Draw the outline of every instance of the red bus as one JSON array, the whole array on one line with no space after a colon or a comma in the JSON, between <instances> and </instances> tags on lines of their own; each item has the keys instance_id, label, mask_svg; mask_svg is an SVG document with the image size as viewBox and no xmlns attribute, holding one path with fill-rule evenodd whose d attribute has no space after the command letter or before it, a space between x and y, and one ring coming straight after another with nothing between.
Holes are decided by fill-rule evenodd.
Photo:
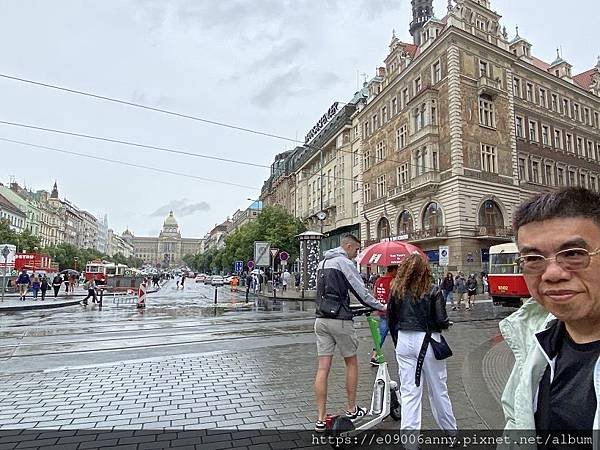
<instances>
[{"instance_id":1,"label":"red bus","mask_svg":"<svg viewBox=\"0 0 600 450\"><path fill-rule=\"evenodd\" d=\"M508 243L492 246L489 250L489 271L488 275L489 291L495 305L519 307L522 303L521 298L530 298L530 295L520 268L516 261L519 255L516 243Z\"/></svg>"}]
</instances>

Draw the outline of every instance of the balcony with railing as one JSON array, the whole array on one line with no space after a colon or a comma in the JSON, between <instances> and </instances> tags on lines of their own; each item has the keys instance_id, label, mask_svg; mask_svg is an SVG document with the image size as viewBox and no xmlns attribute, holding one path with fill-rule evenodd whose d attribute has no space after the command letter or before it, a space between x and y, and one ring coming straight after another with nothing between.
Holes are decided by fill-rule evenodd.
<instances>
[{"instance_id":1,"label":"balcony with railing","mask_svg":"<svg viewBox=\"0 0 600 450\"><path fill-rule=\"evenodd\" d=\"M477 238L488 239L512 240L514 237L514 231L512 227L508 226L492 226L489 225L485 226L477 226L475 230L475 235Z\"/></svg>"},{"instance_id":2,"label":"balcony with railing","mask_svg":"<svg viewBox=\"0 0 600 450\"><path fill-rule=\"evenodd\" d=\"M377 207L385 204L387 200L387 196L383 196L383 197L378 198L366 203L364 208L366 212L367 211Z\"/></svg>"},{"instance_id":3,"label":"balcony with railing","mask_svg":"<svg viewBox=\"0 0 600 450\"><path fill-rule=\"evenodd\" d=\"M446 238L448 234L446 226L433 227L433 228L410 231L409 236L409 241L415 242L429 240L435 240L439 238Z\"/></svg>"},{"instance_id":4,"label":"balcony with railing","mask_svg":"<svg viewBox=\"0 0 600 450\"><path fill-rule=\"evenodd\" d=\"M388 197L391 202L395 202L400 201L411 195L414 195L418 193L433 193L439 189L440 181L440 173L437 171L428 171L412 179L406 183L401 184L398 186L390 188Z\"/></svg>"},{"instance_id":5,"label":"balcony with railing","mask_svg":"<svg viewBox=\"0 0 600 450\"><path fill-rule=\"evenodd\" d=\"M503 92L502 85L500 79L493 79L483 74L479 79L478 84L478 91L479 95L484 94L490 95L491 97L495 97L499 95Z\"/></svg>"}]
</instances>

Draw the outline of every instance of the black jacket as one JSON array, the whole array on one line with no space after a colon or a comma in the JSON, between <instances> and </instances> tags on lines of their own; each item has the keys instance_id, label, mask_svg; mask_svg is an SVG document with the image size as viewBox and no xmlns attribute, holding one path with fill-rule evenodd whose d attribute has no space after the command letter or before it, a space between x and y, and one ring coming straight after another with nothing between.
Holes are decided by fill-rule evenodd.
<instances>
[{"instance_id":1,"label":"black jacket","mask_svg":"<svg viewBox=\"0 0 600 450\"><path fill-rule=\"evenodd\" d=\"M442 282L441 285L441 289L447 291L453 291L454 287L454 282L453 278L444 277Z\"/></svg>"},{"instance_id":2,"label":"black jacket","mask_svg":"<svg viewBox=\"0 0 600 450\"><path fill-rule=\"evenodd\" d=\"M414 302L411 294L407 293L404 298L400 298L392 294L388 307L388 321L389 327L394 343L397 344L397 334L399 330L428 332L428 330L434 332L440 332L449 327L449 322L443 297L439 288L435 287L420 299Z\"/></svg>"}]
</instances>

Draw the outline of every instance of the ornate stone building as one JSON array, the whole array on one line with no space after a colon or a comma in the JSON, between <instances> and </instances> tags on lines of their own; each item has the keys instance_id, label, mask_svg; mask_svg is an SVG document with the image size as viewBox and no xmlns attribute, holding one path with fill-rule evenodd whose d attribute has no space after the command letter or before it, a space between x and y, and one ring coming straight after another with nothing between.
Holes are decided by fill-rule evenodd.
<instances>
[{"instance_id":1,"label":"ornate stone building","mask_svg":"<svg viewBox=\"0 0 600 450\"><path fill-rule=\"evenodd\" d=\"M135 236L127 229L122 236L125 240L132 243L134 251L134 256L143 260L145 264L150 264L154 266L171 267L182 264L182 257L187 254L194 254L199 253L202 249L202 239L190 238L182 238L179 229L178 224L171 211L169 215L165 220L161 231L158 237L139 237Z\"/></svg>"},{"instance_id":2,"label":"ornate stone building","mask_svg":"<svg viewBox=\"0 0 600 450\"><path fill-rule=\"evenodd\" d=\"M533 56L530 43L517 34L511 41L500 25L501 16L492 10L488 0L449 0L447 14L441 21L433 16L432 0L413 0L412 43L403 43L394 34L384 66L370 82L367 104L356 117L362 137L361 151L364 209L361 235L365 243L391 238L413 242L425 249L433 266L437 266L439 245L450 246L449 270L479 271L486 269L489 246L512 240L511 222L514 208L524 199L535 192L580 184L598 190L600 174L600 96L600 65L578 75L571 75L571 66L559 55L553 63L546 63Z\"/></svg>"}]
</instances>

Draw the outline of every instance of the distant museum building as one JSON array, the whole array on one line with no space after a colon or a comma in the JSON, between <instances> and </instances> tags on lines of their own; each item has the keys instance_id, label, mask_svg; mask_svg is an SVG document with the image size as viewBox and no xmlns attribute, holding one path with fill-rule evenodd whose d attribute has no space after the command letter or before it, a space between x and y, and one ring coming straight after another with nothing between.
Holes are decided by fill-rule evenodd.
<instances>
[{"instance_id":1,"label":"distant museum building","mask_svg":"<svg viewBox=\"0 0 600 450\"><path fill-rule=\"evenodd\" d=\"M187 254L196 254L202 251L203 245L203 239L199 238L182 238L179 229L178 224L171 210L168 217L165 219L162 230L158 237L136 237L127 229L123 234L123 239L132 243L134 248L134 256L143 260L145 264L150 264L156 267L159 266L164 268L181 265L183 256Z\"/></svg>"}]
</instances>

